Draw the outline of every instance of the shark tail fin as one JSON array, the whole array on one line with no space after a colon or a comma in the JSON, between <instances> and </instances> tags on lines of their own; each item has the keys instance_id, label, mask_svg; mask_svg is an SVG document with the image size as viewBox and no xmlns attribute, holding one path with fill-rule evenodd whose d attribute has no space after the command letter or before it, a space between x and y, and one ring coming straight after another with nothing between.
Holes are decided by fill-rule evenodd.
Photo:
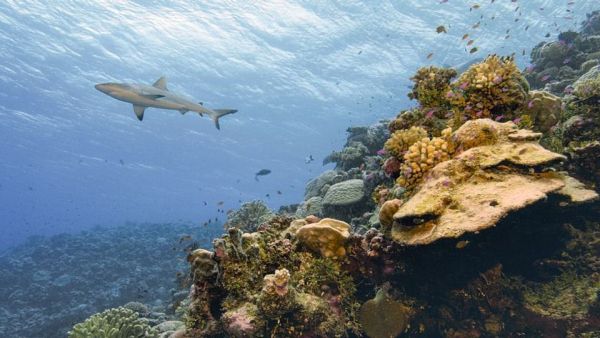
<instances>
[{"instance_id":1,"label":"shark tail fin","mask_svg":"<svg viewBox=\"0 0 600 338\"><path fill-rule=\"evenodd\" d=\"M219 119L221 117L225 115L232 114L238 111L235 109L214 109L214 114L211 114L211 118L212 118L215 124L216 128L220 130Z\"/></svg>"}]
</instances>

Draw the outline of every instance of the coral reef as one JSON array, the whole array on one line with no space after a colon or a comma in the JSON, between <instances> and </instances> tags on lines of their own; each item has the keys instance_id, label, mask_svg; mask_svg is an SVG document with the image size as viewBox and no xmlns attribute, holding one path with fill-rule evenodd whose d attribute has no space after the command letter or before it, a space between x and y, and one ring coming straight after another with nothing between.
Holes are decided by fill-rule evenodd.
<instances>
[{"instance_id":1,"label":"coral reef","mask_svg":"<svg viewBox=\"0 0 600 338\"><path fill-rule=\"evenodd\" d=\"M35 337L64 338L75 323L81 322L95 313L122 305L137 312L153 326L164 320L177 319L174 311L188 294L189 283L186 278L189 267L185 260L186 253L193 248L210 246L212 239L223 231L221 226L206 227L196 234L198 226L194 224L129 224L118 227L99 227L77 234L62 234L47 238L33 237L21 245L0 255L0 310L0 337Z\"/></svg>"},{"instance_id":2,"label":"coral reef","mask_svg":"<svg viewBox=\"0 0 600 338\"><path fill-rule=\"evenodd\" d=\"M72 330L68 334L69 338L85 338L89 337L114 338L128 338L157 337L156 331L151 328L145 320L138 318L138 314L131 310L121 307L107 310L101 313L95 314L81 323L75 325Z\"/></svg>"},{"instance_id":3,"label":"coral reef","mask_svg":"<svg viewBox=\"0 0 600 338\"><path fill-rule=\"evenodd\" d=\"M275 215L262 200L257 200L243 203L238 210L227 212L227 220L224 226L227 228L235 227L240 228L244 231L249 232L255 231L260 225L270 220Z\"/></svg>"},{"instance_id":4,"label":"coral reef","mask_svg":"<svg viewBox=\"0 0 600 338\"><path fill-rule=\"evenodd\" d=\"M344 246L349 236L349 225L340 221L325 219L318 221L313 217L292 221L286 218L274 218L257 232L245 234L233 231L214 242L214 254L201 252L200 259L211 259L213 264L192 264L192 276L196 276L191 294L192 300L187 316L188 334L192 336L218 335L225 333L237 337L288 336L337 336L359 325L354 323L358 306L355 299L355 289L352 277L342 269L340 262L326 258L332 256L344 257ZM216 263L218 273L212 273Z\"/></svg>"},{"instance_id":5,"label":"coral reef","mask_svg":"<svg viewBox=\"0 0 600 338\"><path fill-rule=\"evenodd\" d=\"M464 114L469 119L473 119L490 117L496 119L513 119L512 113L519 107L526 103L528 96L529 86L511 57L500 57L496 55L491 55L482 62L472 66L459 77L452 85L451 91L448 92L447 96L458 119L462 119ZM455 128L461 124L455 120Z\"/></svg>"}]
</instances>

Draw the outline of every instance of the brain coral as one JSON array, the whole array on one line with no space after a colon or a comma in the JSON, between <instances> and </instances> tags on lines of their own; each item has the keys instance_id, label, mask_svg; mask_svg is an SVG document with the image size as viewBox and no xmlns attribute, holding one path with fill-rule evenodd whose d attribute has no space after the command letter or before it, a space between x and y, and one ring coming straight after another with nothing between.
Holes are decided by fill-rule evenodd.
<instances>
[{"instance_id":1,"label":"brain coral","mask_svg":"<svg viewBox=\"0 0 600 338\"><path fill-rule=\"evenodd\" d=\"M384 149L393 156L397 158L401 158L411 145L422 139L427 137L427 132L423 128L414 126L409 129L406 129L395 131L387 141L385 142Z\"/></svg>"},{"instance_id":2,"label":"brain coral","mask_svg":"<svg viewBox=\"0 0 600 338\"><path fill-rule=\"evenodd\" d=\"M84 321L84 322L76 324L68 334L69 338L86 338L90 337L105 338L126 338L157 337L157 333L148 324L145 320L139 318L137 313L129 309L118 307L94 315Z\"/></svg>"},{"instance_id":3,"label":"brain coral","mask_svg":"<svg viewBox=\"0 0 600 338\"><path fill-rule=\"evenodd\" d=\"M447 94L455 113L461 115L466 114L468 119L473 119L485 117L496 117L506 114L525 103L528 96L529 86L511 57L500 57L496 55L491 55L482 62L472 66L459 77L451 86L451 90Z\"/></svg>"}]
</instances>

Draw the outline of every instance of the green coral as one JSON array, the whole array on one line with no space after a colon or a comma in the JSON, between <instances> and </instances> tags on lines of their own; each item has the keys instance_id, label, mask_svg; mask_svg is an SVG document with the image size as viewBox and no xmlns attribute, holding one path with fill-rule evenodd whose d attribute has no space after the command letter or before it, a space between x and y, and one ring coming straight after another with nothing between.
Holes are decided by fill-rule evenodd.
<instances>
[{"instance_id":1,"label":"green coral","mask_svg":"<svg viewBox=\"0 0 600 338\"><path fill-rule=\"evenodd\" d=\"M413 89L408 95L410 99L417 99L422 107L428 109L434 109L439 113L449 108L449 102L446 97L446 93L448 92L451 79L455 77L457 73L454 69L448 68L440 68L432 66L428 67L421 67L411 79L414 83Z\"/></svg>"},{"instance_id":2,"label":"green coral","mask_svg":"<svg viewBox=\"0 0 600 338\"><path fill-rule=\"evenodd\" d=\"M573 94L581 100L588 100L594 98L600 98L600 73L596 76L588 79L577 81L574 88Z\"/></svg>"},{"instance_id":3,"label":"green coral","mask_svg":"<svg viewBox=\"0 0 600 338\"><path fill-rule=\"evenodd\" d=\"M528 288L524 294L525 306L533 312L555 319L574 318L583 318L587 316L589 306L596 301L600 292L600 275L594 274L587 276L579 276L573 272L565 272L550 282Z\"/></svg>"},{"instance_id":4,"label":"green coral","mask_svg":"<svg viewBox=\"0 0 600 338\"><path fill-rule=\"evenodd\" d=\"M262 224L269 221L274 215L274 214L262 200L255 200L254 201L243 203L239 209L228 213L227 217L226 228L235 227L247 232L255 231Z\"/></svg>"},{"instance_id":5,"label":"green coral","mask_svg":"<svg viewBox=\"0 0 600 338\"><path fill-rule=\"evenodd\" d=\"M158 337L157 332L149 326L146 320L138 318L138 314L134 311L121 307L110 309L103 312L95 314L81 323L76 324L68 334L69 338L115 338Z\"/></svg>"}]
</instances>

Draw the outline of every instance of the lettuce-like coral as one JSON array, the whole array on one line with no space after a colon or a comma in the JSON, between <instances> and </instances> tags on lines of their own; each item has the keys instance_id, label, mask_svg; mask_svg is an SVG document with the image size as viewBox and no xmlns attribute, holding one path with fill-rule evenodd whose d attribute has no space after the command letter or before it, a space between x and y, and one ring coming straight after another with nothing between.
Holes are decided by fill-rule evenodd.
<instances>
[{"instance_id":1,"label":"lettuce-like coral","mask_svg":"<svg viewBox=\"0 0 600 338\"><path fill-rule=\"evenodd\" d=\"M104 338L131 338L154 337L158 336L156 331L148 325L147 321L139 318L137 313L129 309L122 307L118 307L93 315L81 323L76 324L68 334L68 338L87 338L91 337Z\"/></svg>"}]
</instances>

